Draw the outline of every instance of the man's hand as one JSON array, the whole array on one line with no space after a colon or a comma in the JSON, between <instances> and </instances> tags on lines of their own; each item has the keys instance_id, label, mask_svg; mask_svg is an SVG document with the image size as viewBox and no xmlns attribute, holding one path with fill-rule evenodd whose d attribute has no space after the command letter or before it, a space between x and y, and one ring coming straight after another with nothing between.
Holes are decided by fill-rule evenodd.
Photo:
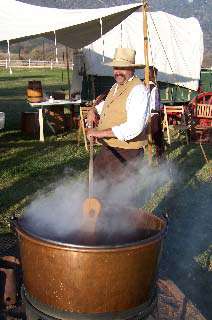
<instances>
[{"instance_id":1,"label":"man's hand","mask_svg":"<svg viewBox=\"0 0 212 320\"><path fill-rule=\"evenodd\" d=\"M89 140L89 142L92 138L99 139L109 137L114 137L114 135L112 131L112 129L100 130L92 129L88 129L87 132L87 136Z\"/></svg>"},{"instance_id":2,"label":"man's hand","mask_svg":"<svg viewBox=\"0 0 212 320\"><path fill-rule=\"evenodd\" d=\"M98 122L99 118L97 113L93 107L91 110L90 109L87 115L87 121L88 125L90 125L94 126L98 124Z\"/></svg>"}]
</instances>

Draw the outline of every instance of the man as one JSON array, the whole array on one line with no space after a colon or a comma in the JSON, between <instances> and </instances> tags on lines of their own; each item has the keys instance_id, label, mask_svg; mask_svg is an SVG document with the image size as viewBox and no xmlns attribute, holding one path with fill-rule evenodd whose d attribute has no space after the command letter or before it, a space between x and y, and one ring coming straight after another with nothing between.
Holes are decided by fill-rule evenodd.
<instances>
[{"instance_id":1,"label":"man","mask_svg":"<svg viewBox=\"0 0 212 320\"><path fill-rule=\"evenodd\" d=\"M159 91L157 85L157 73L158 71L156 67L152 66L150 66L149 69L149 76L150 94L150 109L154 111L159 111L160 109L160 96Z\"/></svg>"},{"instance_id":2,"label":"man","mask_svg":"<svg viewBox=\"0 0 212 320\"><path fill-rule=\"evenodd\" d=\"M145 66L135 65L135 51L128 48L117 48L112 62L107 64L113 67L113 72L116 82L112 87L107 96L104 102L96 106L89 112L87 120L89 124L99 124L95 129L88 129L87 135L89 139L99 139L102 144L101 152L95 156L94 163L94 172L96 179L106 179L113 183L121 180L126 175L132 172L132 162L140 158L144 151L143 148L147 143L146 128L148 113L148 105L149 91L140 80L134 74L136 68L141 68ZM131 163L130 167L127 163ZM98 122L98 115L100 118Z\"/></svg>"},{"instance_id":3,"label":"man","mask_svg":"<svg viewBox=\"0 0 212 320\"><path fill-rule=\"evenodd\" d=\"M151 118L151 124L152 138L155 146L156 152L156 157L158 161L163 160L164 154L164 141L162 128L162 124L160 110L161 105L160 96L159 90L157 84L157 73L158 71L156 67L150 65L149 70L149 74L150 96L150 109L152 113Z\"/></svg>"}]
</instances>

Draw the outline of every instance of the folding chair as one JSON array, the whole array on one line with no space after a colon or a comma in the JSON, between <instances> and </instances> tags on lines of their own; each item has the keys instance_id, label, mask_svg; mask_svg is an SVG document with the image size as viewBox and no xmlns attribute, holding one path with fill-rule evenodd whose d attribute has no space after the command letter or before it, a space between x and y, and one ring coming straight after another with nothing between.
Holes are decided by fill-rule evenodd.
<instances>
[{"instance_id":1,"label":"folding chair","mask_svg":"<svg viewBox=\"0 0 212 320\"><path fill-rule=\"evenodd\" d=\"M167 132L168 143L171 144L171 138L170 134L169 121L168 116L173 115L179 115L180 117L180 124L173 125L174 129L180 131L180 130L185 131L186 139L187 144L189 144L189 140L188 131L190 128L186 123L185 113L185 109L184 106L164 106L164 115L163 128L163 132L166 128Z\"/></svg>"},{"instance_id":2,"label":"folding chair","mask_svg":"<svg viewBox=\"0 0 212 320\"><path fill-rule=\"evenodd\" d=\"M81 106L80 109L80 117L78 133L78 137L77 142L78 140L78 146L80 145L81 133L83 133L84 144L87 151L88 151L88 143L86 135L86 129L85 131L86 125L86 124L85 120L89 111L92 107L93 106Z\"/></svg>"}]
</instances>

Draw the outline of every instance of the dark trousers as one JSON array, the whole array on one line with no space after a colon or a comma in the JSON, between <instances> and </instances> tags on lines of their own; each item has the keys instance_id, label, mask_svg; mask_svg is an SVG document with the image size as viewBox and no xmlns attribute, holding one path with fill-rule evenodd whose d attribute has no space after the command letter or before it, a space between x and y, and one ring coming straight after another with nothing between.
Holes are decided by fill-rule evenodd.
<instances>
[{"instance_id":1,"label":"dark trousers","mask_svg":"<svg viewBox=\"0 0 212 320\"><path fill-rule=\"evenodd\" d=\"M162 128L162 120L160 114L153 114L151 118L151 130L153 142L155 146L156 152L156 158L159 160L164 158L164 140Z\"/></svg>"},{"instance_id":2,"label":"dark trousers","mask_svg":"<svg viewBox=\"0 0 212 320\"><path fill-rule=\"evenodd\" d=\"M100 180L104 180L108 185L121 182L124 179L131 174L135 174L138 169L138 162L143 158L144 152L143 148L139 149L126 149L114 148L107 146L102 146L100 152L95 156L94 161L94 180L98 182Z\"/></svg>"}]
</instances>

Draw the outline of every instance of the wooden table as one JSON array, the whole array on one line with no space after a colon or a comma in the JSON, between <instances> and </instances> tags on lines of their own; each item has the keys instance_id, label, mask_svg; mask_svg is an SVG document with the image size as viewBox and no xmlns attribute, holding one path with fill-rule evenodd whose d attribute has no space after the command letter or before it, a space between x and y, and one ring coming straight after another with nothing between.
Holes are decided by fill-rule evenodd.
<instances>
[{"instance_id":1,"label":"wooden table","mask_svg":"<svg viewBox=\"0 0 212 320\"><path fill-rule=\"evenodd\" d=\"M43 121L43 112L44 110L49 108L50 107L71 106L69 107L75 106L79 106L83 103L84 103L81 99L76 101L70 100L57 100L53 99L53 100L50 101L50 100L45 101L36 103L28 102L31 107L36 108L38 109L39 117L39 129L40 131L39 136L39 140L42 142L44 142L44 138Z\"/></svg>"}]
</instances>

